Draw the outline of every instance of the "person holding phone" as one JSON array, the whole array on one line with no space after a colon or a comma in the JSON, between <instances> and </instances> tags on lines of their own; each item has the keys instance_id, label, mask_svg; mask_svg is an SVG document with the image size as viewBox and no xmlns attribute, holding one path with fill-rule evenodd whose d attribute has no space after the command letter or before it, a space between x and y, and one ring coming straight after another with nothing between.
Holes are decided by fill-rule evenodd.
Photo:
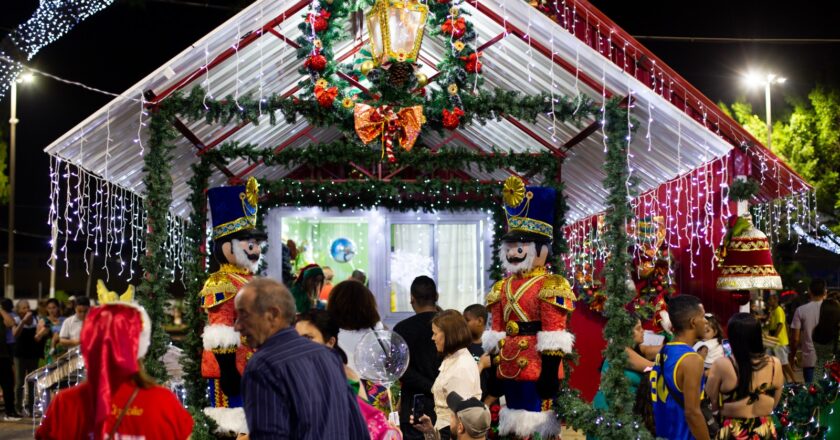
<instances>
[{"instance_id":1,"label":"person holding phone","mask_svg":"<svg viewBox=\"0 0 840 440\"><path fill-rule=\"evenodd\" d=\"M467 349L472 339L466 322L462 315L456 310L447 310L438 314L432 321L432 338L439 354L444 357L440 367L440 372L432 387L432 393L434 397L434 408L436 416L434 427L440 434L441 440L447 440L452 438L450 423L452 411L447 404L447 397L450 393L455 392L468 398L481 399L481 392L479 371L473 358Z\"/></svg>"},{"instance_id":2,"label":"person holding phone","mask_svg":"<svg viewBox=\"0 0 840 440\"><path fill-rule=\"evenodd\" d=\"M450 418L449 427L453 439L462 440L485 440L491 427L491 418L489 408L476 398L465 399L455 392L450 392L446 399L448 407L452 414ZM428 440L437 440L441 439L440 433L434 429L431 420L428 416L412 414L411 421L418 430L424 433L424 438Z\"/></svg>"}]
</instances>

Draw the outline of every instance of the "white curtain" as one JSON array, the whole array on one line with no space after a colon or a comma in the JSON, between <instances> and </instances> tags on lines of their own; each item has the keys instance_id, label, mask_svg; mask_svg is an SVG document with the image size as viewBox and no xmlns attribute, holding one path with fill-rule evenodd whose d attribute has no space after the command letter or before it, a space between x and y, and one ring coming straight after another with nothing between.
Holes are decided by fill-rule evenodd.
<instances>
[{"instance_id":1,"label":"white curtain","mask_svg":"<svg viewBox=\"0 0 840 440\"><path fill-rule=\"evenodd\" d=\"M391 297L391 312L412 312L410 301L410 285L416 276L425 275L434 278L433 241L433 224L392 224L391 229L391 246L390 271Z\"/></svg>"},{"instance_id":2,"label":"white curtain","mask_svg":"<svg viewBox=\"0 0 840 440\"><path fill-rule=\"evenodd\" d=\"M437 256L437 281L440 298L439 305L445 309L455 309L462 312L466 307L479 301L481 294L479 287L478 238L478 226L474 224L439 224L437 230L438 247Z\"/></svg>"}]
</instances>

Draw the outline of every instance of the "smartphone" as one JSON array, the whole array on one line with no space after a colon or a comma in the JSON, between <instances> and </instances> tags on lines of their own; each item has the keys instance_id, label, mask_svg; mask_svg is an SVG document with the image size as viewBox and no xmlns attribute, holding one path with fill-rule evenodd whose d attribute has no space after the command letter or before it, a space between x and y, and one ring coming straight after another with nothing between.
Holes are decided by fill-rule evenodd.
<instances>
[{"instance_id":1,"label":"smartphone","mask_svg":"<svg viewBox=\"0 0 840 440\"><path fill-rule=\"evenodd\" d=\"M412 415L413 415L415 425L420 423L420 419L424 414L424 404L425 398L424 394L415 394L413 397Z\"/></svg>"},{"instance_id":2,"label":"smartphone","mask_svg":"<svg viewBox=\"0 0 840 440\"><path fill-rule=\"evenodd\" d=\"M732 355L732 350L728 340L724 340L722 344L722 345L724 351L724 355L728 357Z\"/></svg>"}]
</instances>

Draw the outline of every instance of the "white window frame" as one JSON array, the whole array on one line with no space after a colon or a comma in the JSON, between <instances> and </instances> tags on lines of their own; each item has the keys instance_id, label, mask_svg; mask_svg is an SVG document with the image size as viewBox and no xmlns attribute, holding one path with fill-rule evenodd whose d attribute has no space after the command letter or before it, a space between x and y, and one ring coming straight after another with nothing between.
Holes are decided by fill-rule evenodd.
<instances>
[{"instance_id":1,"label":"white window frame","mask_svg":"<svg viewBox=\"0 0 840 440\"><path fill-rule=\"evenodd\" d=\"M474 224L477 232L477 260L476 274L479 290L476 294L475 303L484 303L484 297L490 286L489 269L492 263L493 222L491 213L484 211L432 212L398 212L380 208L368 210L350 210L340 211L336 209L323 210L316 207L281 207L270 209L266 214L265 222L269 238L269 247L265 257L268 264L267 273L271 278L281 279L282 256L280 242L283 218L364 217L368 223L368 266L366 270L369 286L374 293L383 322L390 327L400 321L413 315L413 312L390 312L390 294L391 290L390 275L391 226L397 224L429 224L433 226L433 238L432 255L435 263L433 277L436 281L439 271L438 225L455 224Z\"/></svg>"}]
</instances>

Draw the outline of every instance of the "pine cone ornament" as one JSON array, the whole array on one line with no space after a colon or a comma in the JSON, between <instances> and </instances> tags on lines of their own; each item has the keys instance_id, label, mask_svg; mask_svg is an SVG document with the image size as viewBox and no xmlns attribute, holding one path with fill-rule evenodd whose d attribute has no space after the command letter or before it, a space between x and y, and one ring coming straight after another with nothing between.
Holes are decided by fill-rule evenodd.
<instances>
[{"instance_id":1,"label":"pine cone ornament","mask_svg":"<svg viewBox=\"0 0 840 440\"><path fill-rule=\"evenodd\" d=\"M414 74L414 68L409 62L397 62L392 64L388 70L389 74L389 82L395 87L403 87L406 83Z\"/></svg>"}]
</instances>

